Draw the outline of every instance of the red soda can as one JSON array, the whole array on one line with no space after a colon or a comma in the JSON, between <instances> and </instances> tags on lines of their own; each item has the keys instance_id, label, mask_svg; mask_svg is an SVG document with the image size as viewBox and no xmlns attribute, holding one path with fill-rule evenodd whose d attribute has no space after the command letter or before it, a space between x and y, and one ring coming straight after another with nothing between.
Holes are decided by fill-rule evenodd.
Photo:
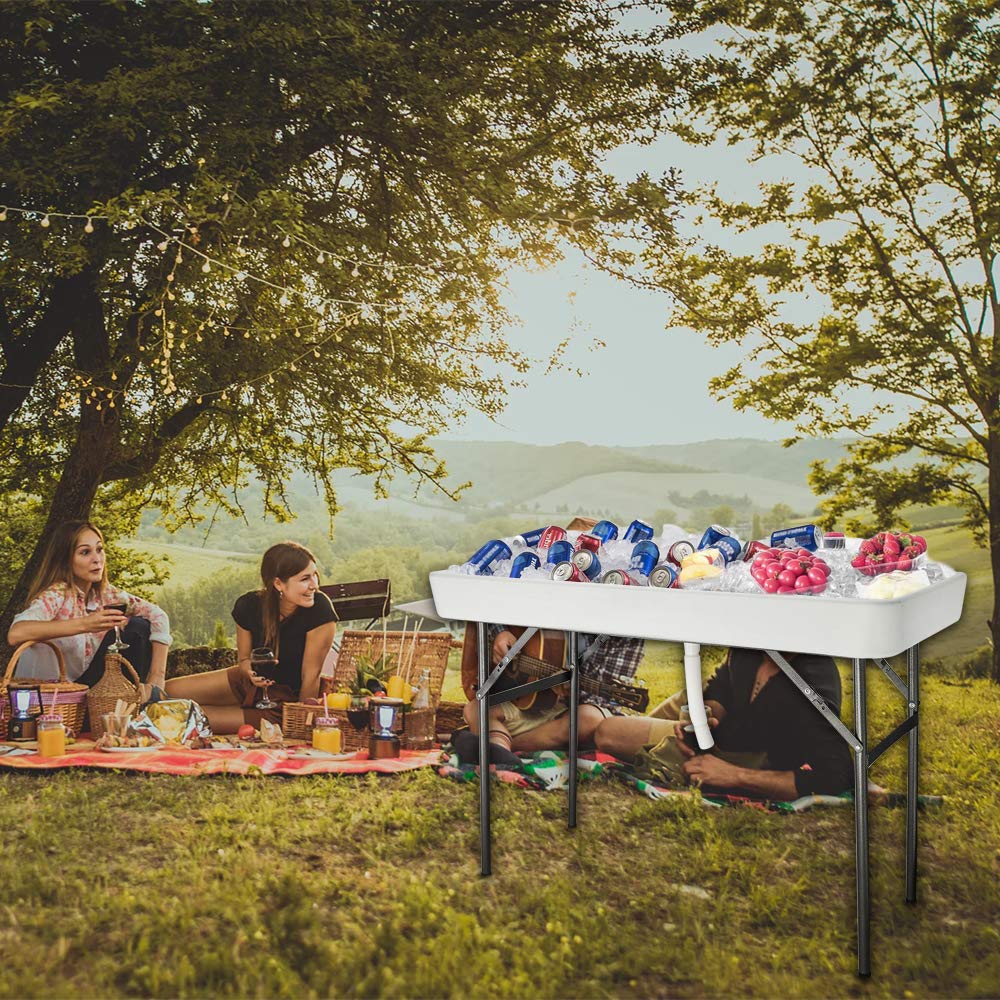
<instances>
[{"instance_id":1,"label":"red soda can","mask_svg":"<svg viewBox=\"0 0 1000 1000\"><path fill-rule=\"evenodd\" d=\"M584 533L579 536L576 543L575 550L580 551L585 549L598 554L601 544L601 539L593 535Z\"/></svg>"},{"instance_id":2,"label":"red soda can","mask_svg":"<svg viewBox=\"0 0 1000 1000\"><path fill-rule=\"evenodd\" d=\"M624 585L634 585L634 581L625 570L618 569L614 569L606 572L600 580L601 584Z\"/></svg>"},{"instance_id":3,"label":"red soda can","mask_svg":"<svg viewBox=\"0 0 1000 1000\"><path fill-rule=\"evenodd\" d=\"M558 581L575 582L589 582L587 578L573 562L567 561L556 564L551 571L551 579Z\"/></svg>"},{"instance_id":4,"label":"red soda can","mask_svg":"<svg viewBox=\"0 0 1000 1000\"><path fill-rule=\"evenodd\" d=\"M766 542L759 540L751 540L744 544L741 556L742 561L747 562L751 562L758 553L762 551L767 551L771 548Z\"/></svg>"},{"instance_id":5,"label":"red soda can","mask_svg":"<svg viewBox=\"0 0 1000 1000\"><path fill-rule=\"evenodd\" d=\"M669 547L666 558L668 562L680 567L683 559L694 553L695 549L694 545L690 541L682 539L674 543Z\"/></svg>"},{"instance_id":6,"label":"red soda can","mask_svg":"<svg viewBox=\"0 0 1000 1000\"><path fill-rule=\"evenodd\" d=\"M549 525L543 532L538 544L538 549L549 549L554 542L565 539L567 534L564 528L554 525Z\"/></svg>"}]
</instances>

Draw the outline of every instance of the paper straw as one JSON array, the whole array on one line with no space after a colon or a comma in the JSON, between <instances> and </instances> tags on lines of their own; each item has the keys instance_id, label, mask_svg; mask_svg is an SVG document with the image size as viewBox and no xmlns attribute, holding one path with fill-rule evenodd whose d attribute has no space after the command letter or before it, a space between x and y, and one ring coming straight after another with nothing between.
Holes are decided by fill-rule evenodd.
<instances>
[{"instance_id":1,"label":"paper straw","mask_svg":"<svg viewBox=\"0 0 1000 1000\"><path fill-rule=\"evenodd\" d=\"M403 629L400 636L400 643L398 656L399 662L399 666L402 667L403 655L403 645L405 640L406 632L408 625L408 614L404 618Z\"/></svg>"},{"instance_id":2,"label":"paper straw","mask_svg":"<svg viewBox=\"0 0 1000 1000\"><path fill-rule=\"evenodd\" d=\"M419 631L424 619L422 617L416 625L411 646L409 658L407 662L405 681L411 684L410 675L414 658L416 645L418 640Z\"/></svg>"},{"instance_id":3,"label":"paper straw","mask_svg":"<svg viewBox=\"0 0 1000 1000\"><path fill-rule=\"evenodd\" d=\"M387 650L387 616L383 614L382 619L383 643L382 662L384 667L386 662Z\"/></svg>"},{"instance_id":4,"label":"paper straw","mask_svg":"<svg viewBox=\"0 0 1000 1000\"><path fill-rule=\"evenodd\" d=\"M324 694L324 701L325 714L328 718L330 713L329 700L329 692Z\"/></svg>"}]
</instances>

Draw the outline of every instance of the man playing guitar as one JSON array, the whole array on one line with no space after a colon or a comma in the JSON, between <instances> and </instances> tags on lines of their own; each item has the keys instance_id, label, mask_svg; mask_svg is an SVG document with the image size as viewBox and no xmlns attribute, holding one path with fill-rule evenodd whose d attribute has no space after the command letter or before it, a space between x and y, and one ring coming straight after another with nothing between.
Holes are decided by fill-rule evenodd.
<instances>
[{"instance_id":1,"label":"man playing guitar","mask_svg":"<svg viewBox=\"0 0 1000 1000\"><path fill-rule=\"evenodd\" d=\"M596 728L609 716L625 714L622 705L614 699L614 687L634 678L644 650L644 639L580 634L578 640L581 686L581 702L578 713L578 743L581 748L593 748ZM567 749L569 740L568 697L552 697L550 692L541 692L542 696L525 706L509 701L493 706L490 711L491 762L502 768L516 768L521 764L515 752ZM454 734L453 741L460 760L478 761L478 704L471 690L467 690L470 700L465 707L463 716L471 729ZM514 633L501 623L487 627L487 638L491 645L491 663L495 667L517 641ZM537 655L557 669L562 664L556 661L564 655L563 647L559 644L553 658L552 646L562 642L550 633L540 633L542 646ZM577 517L567 526L568 530L586 531L597 523L595 519ZM465 661L471 664L474 660L470 655Z\"/></svg>"}]
</instances>

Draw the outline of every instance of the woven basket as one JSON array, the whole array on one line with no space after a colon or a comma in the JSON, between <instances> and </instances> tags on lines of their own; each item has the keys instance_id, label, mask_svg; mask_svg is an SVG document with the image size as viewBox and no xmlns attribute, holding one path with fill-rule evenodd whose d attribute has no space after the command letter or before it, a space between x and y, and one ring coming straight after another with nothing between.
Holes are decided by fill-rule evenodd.
<instances>
[{"instance_id":1,"label":"woven basket","mask_svg":"<svg viewBox=\"0 0 1000 1000\"><path fill-rule=\"evenodd\" d=\"M128 660L116 653L108 653L105 658L105 667L103 677L88 691L87 700L91 736L96 740L104 735L105 729L102 719L103 715L114 712L119 699L128 704L139 704L141 700L140 678ZM126 672L133 678L134 682L128 679Z\"/></svg>"},{"instance_id":2,"label":"woven basket","mask_svg":"<svg viewBox=\"0 0 1000 1000\"><path fill-rule=\"evenodd\" d=\"M464 714L465 702L458 702L443 701L438 704L436 726L439 738L443 742L449 739L452 733L466 725Z\"/></svg>"},{"instance_id":3,"label":"woven basket","mask_svg":"<svg viewBox=\"0 0 1000 1000\"><path fill-rule=\"evenodd\" d=\"M332 687L334 691L347 689L356 674L356 658L362 657L372 660L378 659L383 653L383 634L386 651L392 658L391 672L402 676L415 686L424 668L430 672L430 705L436 709L441 696L441 690L450 652L455 644L448 632L389 632L346 630L343 634Z\"/></svg>"},{"instance_id":4,"label":"woven basket","mask_svg":"<svg viewBox=\"0 0 1000 1000\"><path fill-rule=\"evenodd\" d=\"M64 724L75 737L83 730L86 713L86 695L89 690L86 685L67 681L64 656L57 644L46 640L34 640L23 643L17 648L9 661L0 684L0 739L6 740L10 707L9 688L40 687L44 711L52 709L61 716ZM27 649L36 645L46 645L56 654L59 673L59 681L46 681L24 677L14 678L13 674L20 658Z\"/></svg>"},{"instance_id":5,"label":"woven basket","mask_svg":"<svg viewBox=\"0 0 1000 1000\"><path fill-rule=\"evenodd\" d=\"M282 731L286 739L311 741L314 719L325 714L323 706L307 705L302 703L286 702L282 704ZM348 718L345 710L330 709L329 715L337 719L342 736L342 747L344 752L350 752L367 748L370 732L367 726L360 730L356 730Z\"/></svg>"}]
</instances>

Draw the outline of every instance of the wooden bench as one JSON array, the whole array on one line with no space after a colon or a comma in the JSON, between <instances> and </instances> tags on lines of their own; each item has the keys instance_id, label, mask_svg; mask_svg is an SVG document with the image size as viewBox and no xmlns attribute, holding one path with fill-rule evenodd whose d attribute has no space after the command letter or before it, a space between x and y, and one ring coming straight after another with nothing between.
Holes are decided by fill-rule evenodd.
<instances>
[{"instance_id":1,"label":"wooden bench","mask_svg":"<svg viewBox=\"0 0 1000 1000\"><path fill-rule=\"evenodd\" d=\"M377 620L389 614L391 603L391 585L388 579L373 580L321 586L320 590L329 597L340 622L369 620L366 629L370 629Z\"/></svg>"}]
</instances>

